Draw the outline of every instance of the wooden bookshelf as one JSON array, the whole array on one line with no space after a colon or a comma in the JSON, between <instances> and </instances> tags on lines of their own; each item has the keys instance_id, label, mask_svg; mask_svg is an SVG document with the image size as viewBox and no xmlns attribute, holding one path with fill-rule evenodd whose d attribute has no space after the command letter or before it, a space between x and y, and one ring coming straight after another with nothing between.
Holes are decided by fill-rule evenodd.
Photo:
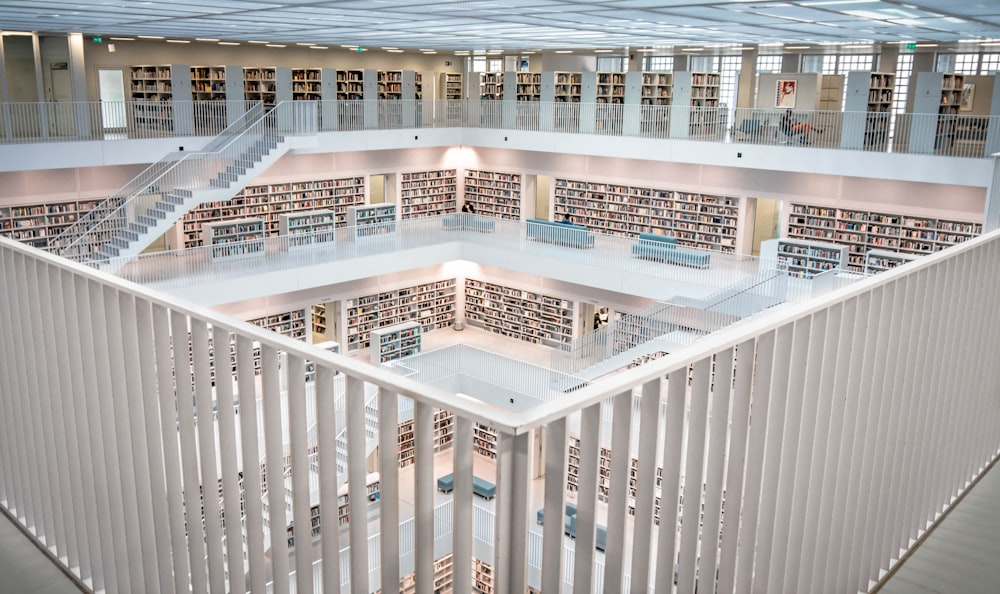
<instances>
[{"instance_id":1,"label":"wooden bookshelf","mask_svg":"<svg viewBox=\"0 0 1000 594\"><path fill-rule=\"evenodd\" d=\"M776 260L786 266L789 274L793 276L810 278L821 273L838 268L848 270L848 247L841 245L811 240L785 239L772 239L763 241L760 248L760 256L764 259Z\"/></svg>"},{"instance_id":2,"label":"wooden bookshelf","mask_svg":"<svg viewBox=\"0 0 1000 594\"><path fill-rule=\"evenodd\" d=\"M465 311L467 324L477 326L498 334L519 340L554 347L571 342L573 337L574 305L572 301L558 297L468 278L465 282Z\"/></svg>"},{"instance_id":3,"label":"wooden bookshelf","mask_svg":"<svg viewBox=\"0 0 1000 594\"><path fill-rule=\"evenodd\" d=\"M455 169L401 173L400 192L400 208L401 218L408 219L452 213L456 211L457 178Z\"/></svg>"},{"instance_id":4,"label":"wooden bookshelf","mask_svg":"<svg viewBox=\"0 0 1000 594\"><path fill-rule=\"evenodd\" d=\"M192 66L190 69L192 101L222 100L226 99L226 68L222 66Z\"/></svg>"},{"instance_id":5,"label":"wooden bookshelf","mask_svg":"<svg viewBox=\"0 0 1000 594\"><path fill-rule=\"evenodd\" d=\"M104 200L103 198L93 199L35 203L18 205L0 205L0 235L4 236L41 249L47 249L50 241L60 235L69 227Z\"/></svg>"},{"instance_id":6,"label":"wooden bookshelf","mask_svg":"<svg viewBox=\"0 0 1000 594\"><path fill-rule=\"evenodd\" d=\"M181 77L180 69L184 70L183 81L190 81L187 67L168 65L140 65L129 67L129 93L131 122L140 127L170 131L175 129L175 114L173 102L175 90L182 92L180 79L174 77Z\"/></svg>"},{"instance_id":7,"label":"wooden bookshelf","mask_svg":"<svg viewBox=\"0 0 1000 594\"><path fill-rule=\"evenodd\" d=\"M518 174L470 169L465 171L464 184L464 203L473 205L477 214L484 216L520 221L522 216L521 206L522 200L522 175Z\"/></svg>"},{"instance_id":8,"label":"wooden bookshelf","mask_svg":"<svg viewBox=\"0 0 1000 594\"><path fill-rule=\"evenodd\" d=\"M604 103L619 104L624 103L625 93L625 73L621 72L597 72L596 103Z\"/></svg>"},{"instance_id":9,"label":"wooden bookshelf","mask_svg":"<svg viewBox=\"0 0 1000 594\"><path fill-rule=\"evenodd\" d=\"M442 73L441 78L442 83L441 96L447 100L460 100L464 98L463 85L463 77L462 73Z\"/></svg>"},{"instance_id":10,"label":"wooden bookshelf","mask_svg":"<svg viewBox=\"0 0 1000 594\"><path fill-rule=\"evenodd\" d=\"M690 105L693 107L720 107L721 85L721 75L718 73L700 72L691 72L690 99Z\"/></svg>"},{"instance_id":11,"label":"wooden bookshelf","mask_svg":"<svg viewBox=\"0 0 1000 594\"><path fill-rule=\"evenodd\" d=\"M400 469L415 462L415 426L413 418L401 421L398 426L397 441L397 458ZM452 412L445 410L435 410L433 422L434 432L434 451L440 451L453 443L454 435L454 416Z\"/></svg>"},{"instance_id":12,"label":"wooden bookshelf","mask_svg":"<svg viewBox=\"0 0 1000 594\"><path fill-rule=\"evenodd\" d=\"M641 95L641 102L645 105L670 105L672 96L672 88L673 74L668 72L642 72Z\"/></svg>"},{"instance_id":13,"label":"wooden bookshelf","mask_svg":"<svg viewBox=\"0 0 1000 594\"><path fill-rule=\"evenodd\" d=\"M637 237L641 233L661 233L676 237L681 245L730 253L735 252L739 217L739 198L734 197L683 192L665 189L556 178L554 185L554 212L557 220L568 214L572 216L575 222L597 232Z\"/></svg>"},{"instance_id":14,"label":"wooden bookshelf","mask_svg":"<svg viewBox=\"0 0 1000 594\"><path fill-rule=\"evenodd\" d=\"M322 243L331 243L336 239L334 234L336 215L332 210L316 210L306 212L283 214L279 215L279 235L285 237L281 247L285 251L292 251L306 249Z\"/></svg>"},{"instance_id":15,"label":"wooden bookshelf","mask_svg":"<svg viewBox=\"0 0 1000 594\"><path fill-rule=\"evenodd\" d=\"M175 236L171 241L172 247L185 248L202 246L201 226L211 223L249 217L263 218L265 235L271 237L280 234L280 215L328 209L333 212L336 226L340 227L346 225L346 213L349 206L363 204L365 200L365 181L363 177L330 178L248 186L229 200L204 203L185 214L177 226Z\"/></svg>"},{"instance_id":16,"label":"wooden bookshelf","mask_svg":"<svg viewBox=\"0 0 1000 594\"><path fill-rule=\"evenodd\" d=\"M377 98L380 100L403 100L403 91L402 87L403 81L403 71L394 70L392 71L377 71Z\"/></svg>"},{"instance_id":17,"label":"wooden bookshelf","mask_svg":"<svg viewBox=\"0 0 1000 594\"><path fill-rule=\"evenodd\" d=\"M835 208L796 203L790 203L791 210L788 221L787 234L789 238L825 241L847 246L849 255L846 269L857 272L865 272L867 251L874 249L917 255L932 253L972 238L982 233L981 223L861 209Z\"/></svg>"},{"instance_id":18,"label":"wooden bookshelf","mask_svg":"<svg viewBox=\"0 0 1000 594\"><path fill-rule=\"evenodd\" d=\"M346 330L346 351L350 352L370 347L370 332L379 328L411 321L419 321L424 333L452 326L455 320L456 308L456 279L452 278L365 295L343 301L345 319L342 325Z\"/></svg>"},{"instance_id":19,"label":"wooden bookshelf","mask_svg":"<svg viewBox=\"0 0 1000 594\"><path fill-rule=\"evenodd\" d=\"M541 73L533 72L516 72L516 100L520 102L536 102L540 101L541 91Z\"/></svg>"},{"instance_id":20,"label":"wooden bookshelf","mask_svg":"<svg viewBox=\"0 0 1000 594\"><path fill-rule=\"evenodd\" d=\"M865 112L862 148L868 150L884 151L888 142L895 84L895 74L889 73L856 71L848 73L845 112Z\"/></svg>"},{"instance_id":21,"label":"wooden bookshelf","mask_svg":"<svg viewBox=\"0 0 1000 594\"><path fill-rule=\"evenodd\" d=\"M264 231L264 223L262 219L256 218L247 218L229 221L213 223L202 226L202 244L210 247L208 258L212 261L219 261L258 257L263 256L265 252Z\"/></svg>"}]
</instances>

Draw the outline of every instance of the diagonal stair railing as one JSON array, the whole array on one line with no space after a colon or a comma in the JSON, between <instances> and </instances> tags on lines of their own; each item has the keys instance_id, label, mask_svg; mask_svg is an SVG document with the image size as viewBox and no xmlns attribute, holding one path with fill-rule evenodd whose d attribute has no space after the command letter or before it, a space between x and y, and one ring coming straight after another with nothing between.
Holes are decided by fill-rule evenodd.
<instances>
[{"instance_id":1,"label":"diagonal stair railing","mask_svg":"<svg viewBox=\"0 0 1000 594\"><path fill-rule=\"evenodd\" d=\"M50 244L50 251L67 258L86 263L105 260L115 256L173 212L184 206L197 189L227 189L246 171L266 156L289 135L315 134L317 130L317 111L311 102L283 102L268 110L259 102L199 151L173 152L149 167L77 221Z\"/></svg>"},{"instance_id":2,"label":"diagonal stair railing","mask_svg":"<svg viewBox=\"0 0 1000 594\"><path fill-rule=\"evenodd\" d=\"M691 341L725 327L745 317L784 302L787 295L787 271L767 266L759 272L733 285L696 301L679 300L654 302L634 312L625 314L603 327L579 337L552 354L552 368L563 373L576 373L675 332L680 334L672 342ZM733 302L743 302L737 306Z\"/></svg>"}]
</instances>

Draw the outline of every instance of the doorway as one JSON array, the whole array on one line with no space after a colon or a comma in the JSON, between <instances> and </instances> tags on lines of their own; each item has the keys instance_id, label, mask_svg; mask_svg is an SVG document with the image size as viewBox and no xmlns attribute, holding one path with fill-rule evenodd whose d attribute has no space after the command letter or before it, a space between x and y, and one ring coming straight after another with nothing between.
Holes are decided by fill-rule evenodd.
<instances>
[{"instance_id":1,"label":"doorway","mask_svg":"<svg viewBox=\"0 0 1000 594\"><path fill-rule=\"evenodd\" d=\"M124 77L122 69L98 69L99 93L101 104L102 129L106 132L123 132L126 128L125 105Z\"/></svg>"},{"instance_id":2,"label":"doorway","mask_svg":"<svg viewBox=\"0 0 1000 594\"><path fill-rule=\"evenodd\" d=\"M386 178L386 174L374 174L370 176L369 183L369 204L380 204L386 202L386 193L385 188Z\"/></svg>"},{"instance_id":3,"label":"doorway","mask_svg":"<svg viewBox=\"0 0 1000 594\"><path fill-rule=\"evenodd\" d=\"M534 218L544 220L550 219L550 198L549 200L550 191L551 177L542 175L536 176L535 193L535 201Z\"/></svg>"},{"instance_id":4,"label":"doorway","mask_svg":"<svg viewBox=\"0 0 1000 594\"><path fill-rule=\"evenodd\" d=\"M780 237L781 209L782 201L763 198L751 198L754 208L754 222L751 252L752 256L760 256L760 245L762 241Z\"/></svg>"}]
</instances>

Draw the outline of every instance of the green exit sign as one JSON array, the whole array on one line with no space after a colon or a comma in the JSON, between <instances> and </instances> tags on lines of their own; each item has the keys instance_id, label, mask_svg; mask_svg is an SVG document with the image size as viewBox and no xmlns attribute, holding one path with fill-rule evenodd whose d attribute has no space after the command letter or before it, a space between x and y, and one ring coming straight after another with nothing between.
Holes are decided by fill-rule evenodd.
<instances>
[{"instance_id":1,"label":"green exit sign","mask_svg":"<svg viewBox=\"0 0 1000 594\"><path fill-rule=\"evenodd\" d=\"M91 40L95 43L102 43L103 40L101 36L93 36Z\"/></svg>"},{"instance_id":2,"label":"green exit sign","mask_svg":"<svg viewBox=\"0 0 1000 594\"><path fill-rule=\"evenodd\" d=\"M907 43L906 45L906 49L909 50L914 50L917 48L917 44L915 43Z\"/></svg>"}]
</instances>

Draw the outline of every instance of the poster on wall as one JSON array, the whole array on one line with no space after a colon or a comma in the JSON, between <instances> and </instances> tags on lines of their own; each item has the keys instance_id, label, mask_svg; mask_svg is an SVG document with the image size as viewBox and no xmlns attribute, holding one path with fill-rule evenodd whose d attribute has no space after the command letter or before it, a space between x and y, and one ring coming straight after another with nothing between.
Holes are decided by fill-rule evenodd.
<instances>
[{"instance_id":1,"label":"poster on wall","mask_svg":"<svg viewBox=\"0 0 1000 594\"><path fill-rule=\"evenodd\" d=\"M775 107L782 108L794 108L796 103L796 99L797 81L793 80L778 80L777 82Z\"/></svg>"},{"instance_id":2,"label":"poster on wall","mask_svg":"<svg viewBox=\"0 0 1000 594\"><path fill-rule=\"evenodd\" d=\"M975 83L965 83L963 86L960 102L959 109L960 112L971 112L973 108L975 89Z\"/></svg>"}]
</instances>

